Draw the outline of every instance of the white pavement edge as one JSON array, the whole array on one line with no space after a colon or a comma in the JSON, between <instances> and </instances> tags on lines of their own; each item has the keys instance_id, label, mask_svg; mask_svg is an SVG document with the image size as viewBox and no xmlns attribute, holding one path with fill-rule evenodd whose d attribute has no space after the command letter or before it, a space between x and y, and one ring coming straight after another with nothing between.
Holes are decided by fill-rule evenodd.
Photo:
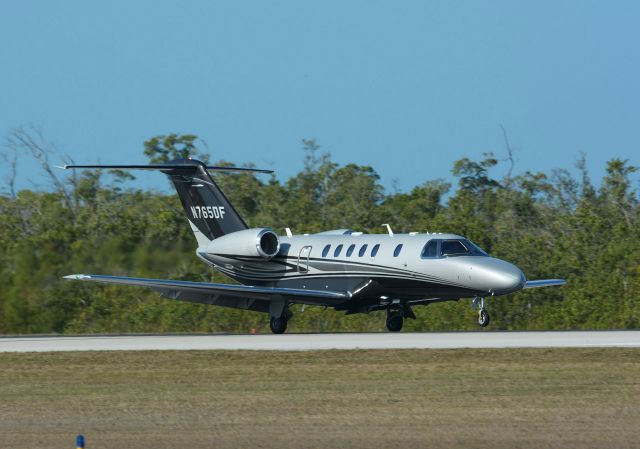
<instances>
[{"instance_id":1,"label":"white pavement edge","mask_svg":"<svg viewBox=\"0 0 640 449\"><path fill-rule=\"evenodd\" d=\"M640 331L563 331L559 332L462 332L440 333L367 333L256 335L156 335L88 336L4 337L0 337L0 352L116 351L165 350L261 350L296 351L342 349L446 349L469 348L577 348L600 347L640 347Z\"/></svg>"}]
</instances>

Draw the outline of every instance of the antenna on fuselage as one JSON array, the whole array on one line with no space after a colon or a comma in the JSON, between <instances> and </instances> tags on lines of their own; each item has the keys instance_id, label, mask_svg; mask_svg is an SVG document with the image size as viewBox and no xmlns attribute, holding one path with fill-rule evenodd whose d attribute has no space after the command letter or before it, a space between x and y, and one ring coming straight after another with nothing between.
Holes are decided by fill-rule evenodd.
<instances>
[{"instance_id":1,"label":"antenna on fuselage","mask_svg":"<svg viewBox=\"0 0 640 449\"><path fill-rule=\"evenodd\" d=\"M394 234L389 224L383 224L380 226L385 226L387 228L389 236L392 237L394 236Z\"/></svg>"}]
</instances>

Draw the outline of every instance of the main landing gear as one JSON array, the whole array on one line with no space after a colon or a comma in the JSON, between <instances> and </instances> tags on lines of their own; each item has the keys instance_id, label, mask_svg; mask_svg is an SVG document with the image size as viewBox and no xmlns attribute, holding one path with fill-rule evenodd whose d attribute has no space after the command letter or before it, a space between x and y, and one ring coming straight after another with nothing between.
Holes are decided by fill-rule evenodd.
<instances>
[{"instance_id":1,"label":"main landing gear","mask_svg":"<svg viewBox=\"0 0 640 449\"><path fill-rule=\"evenodd\" d=\"M389 332L398 332L402 330L404 322L404 318L417 319L411 308L409 304L405 303L394 303L388 307L387 311L387 315L386 326Z\"/></svg>"},{"instance_id":2,"label":"main landing gear","mask_svg":"<svg viewBox=\"0 0 640 449\"><path fill-rule=\"evenodd\" d=\"M485 309L484 304L484 297L477 297L473 299L472 308L478 308L478 319L477 321L479 326L484 327L488 326L490 322L490 317L489 312Z\"/></svg>"},{"instance_id":3,"label":"main landing gear","mask_svg":"<svg viewBox=\"0 0 640 449\"><path fill-rule=\"evenodd\" d=\"M286 330L289 319L293 316L292 312L285 308L281 316L277 317L270 317L270 327L271 331L275 334L283 334Z\"/></svg>"},{"instance_id":4,"label":"main landing gear","mask_svg":"<svg viewBox=\"0 0 640 449\"><path fill-rule=\"evenodd\" d=\"M270 325L271 331L275 334L283 334L286 330L288 322L287 318L283 316L279 317L271 317L270 320Z\"/></svg>"},{"instance_id":5,"label":"main landing gear","mask_svg":"<svg viewBox=\"0 0 640 449\"><path fill-rule=\"evenodd\" d=\"M387 316L386 325L387 329L391 332L398 332L402 329L404 321L404 317L401 311L397 311L393 312L389 311Z\"/></svg>"}]
</instances>

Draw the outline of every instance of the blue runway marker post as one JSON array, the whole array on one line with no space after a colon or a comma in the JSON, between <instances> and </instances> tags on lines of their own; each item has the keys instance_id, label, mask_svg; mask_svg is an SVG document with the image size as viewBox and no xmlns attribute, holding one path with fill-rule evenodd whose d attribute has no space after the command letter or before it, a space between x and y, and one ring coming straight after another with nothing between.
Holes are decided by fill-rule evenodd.
<instances>
[{"instance_id":1,"label":"blue runway marker post","mask_svg":"<svg viewBox=\"0 0 640 449\"><path fill-rule=\"evenodd\" d=\"M84 449L85 447L85 443L84 436L80 434L76 438L76 449Z\"/></svg>"}]
</instances>

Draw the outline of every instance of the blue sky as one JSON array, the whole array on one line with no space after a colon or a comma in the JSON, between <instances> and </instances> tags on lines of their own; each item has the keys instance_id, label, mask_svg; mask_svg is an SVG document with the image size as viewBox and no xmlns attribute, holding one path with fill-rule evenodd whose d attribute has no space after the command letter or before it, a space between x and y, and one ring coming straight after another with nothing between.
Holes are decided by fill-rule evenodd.
<instances>
[{"instance_id":1,"label":"blue sky","mask_svg":"<svg viewBox=\"0 0 640 449\"><path fill-rule=\"evenodd\" d=\"M606 160L618 156L640 165L638 138L640 94L640 2L544 1L264 1L172 1L7 1L0 2L0 140L4 140L12 127L30 123L42 125L46 136L79 162L143 163L142 142L150 136L172 132L197 134L207 142L214 158L275 168L282 180L302 169L301 138L316 138L337 162L373 165L389 189L395 180L403 191L437 177L449 178L453 161L464 156L479 158L486 150L505 155L500 124L506 128L516 152L516 171L547 171L557 167L570 168L582 151L587 155L592 176L602 177ZM32 176L33 164L24 160L20 168L23 177ZM163 189L167 182L152 176L146 184ZM496 169L498 177L507 169Z\"/></svg>"}]
</instances>

